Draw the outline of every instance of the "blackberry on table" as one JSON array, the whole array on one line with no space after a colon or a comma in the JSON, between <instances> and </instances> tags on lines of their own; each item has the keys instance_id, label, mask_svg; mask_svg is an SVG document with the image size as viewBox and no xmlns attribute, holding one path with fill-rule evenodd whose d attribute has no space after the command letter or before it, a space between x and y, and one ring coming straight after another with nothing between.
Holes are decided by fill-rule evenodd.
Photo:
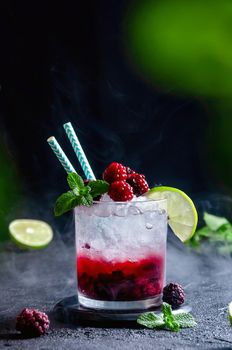
<instances>
[{"instance_id":1,"label":"blackberry on table","mask_svg":"<svg viewBox=\"0 0 232 350\"><path fill-rule=\"evenodd\" d=\"M170 283L164 287L163 292L163 301L168 303L169 304L174 308L176 308L183 304L185 300L185 295L183 287L179 284L175 283Z\"/></svg>"},{"instance_id":2,"label":"blackberry on table","mask_svg":"<svg viewBox=\"0 0 232 350\"><path fill-rule=\"evenodd\" d=\"M41 312L35 309L24 308L18 316L17 315L16 322L16 330L17 330L21 332L23 336L28 337L37 337L45 333L49 328L50 322L47 315L43 312Z\"/></svg>"}]
</instances>

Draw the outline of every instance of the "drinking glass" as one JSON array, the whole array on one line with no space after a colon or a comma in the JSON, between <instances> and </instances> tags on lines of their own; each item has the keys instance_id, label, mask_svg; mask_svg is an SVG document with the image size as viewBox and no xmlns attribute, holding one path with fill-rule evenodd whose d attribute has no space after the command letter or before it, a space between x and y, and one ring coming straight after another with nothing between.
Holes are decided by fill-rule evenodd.
<instances>
[{"instance_id":1,"label":"drinking glass","mask_svg":"<svg viewBox=\"0 0 232 350\"><path fill-rule=\"evenodd\" d=\"M96 201L91 207L79 206L74 209L75 217L77 279L78 298L81 305L88 308L107 310L143 310L160 305L162 301L162 292L165 281L166 244L167 232L167 223L166 200L141 200L137 200L128 202Z\"/></svg>"}]
</instances>

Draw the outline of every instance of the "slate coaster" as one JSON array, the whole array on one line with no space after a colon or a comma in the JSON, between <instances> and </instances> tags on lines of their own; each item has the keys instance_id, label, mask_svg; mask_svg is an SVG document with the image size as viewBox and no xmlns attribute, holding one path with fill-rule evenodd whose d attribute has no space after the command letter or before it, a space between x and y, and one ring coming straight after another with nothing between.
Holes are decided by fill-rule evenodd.
<instances>
[{"instance_id":1,"label":"slate coaster","mask_svg":"<svg viewBox=\"0 0 232 350\"><path fill-rule=\"evenodd\" d=\"M129 325L134 326L139 325L135 322L138 317L144 310L127 311L123 310L102 310L85 308L79 304L77 294L69 297L64 298L57 303L54 307L53 312L55 319L61 322L75 324L84 324L88 325L94 324L94 326L103 324L105 326L122 326L124 327ZM187 312L191 312L191 306L185 305L173 311L174 313ZM158 315L161 311L161 307L148 309L150 311L155 311Z\"/></svg>"}]
</instances>

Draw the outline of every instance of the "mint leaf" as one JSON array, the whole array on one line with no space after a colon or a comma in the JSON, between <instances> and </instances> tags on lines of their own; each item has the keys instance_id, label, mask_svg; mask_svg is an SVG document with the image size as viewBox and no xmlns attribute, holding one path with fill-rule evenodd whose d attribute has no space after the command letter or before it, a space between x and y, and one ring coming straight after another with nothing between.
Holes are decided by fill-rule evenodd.
<instances>
[{"instance_id":1,"label":"mint leaf","mask_svg":"<svg viewBox=\"0 0 232 350\"><path fill-rule=\"evenodd\" d=\"M80 188L84 187L84 182L82 178L77 173L73 172L74 173L69 173L67 177L67 181L69 185L69 186L72 190L76 188Z\"/></svg>"},{"instance_id":2,"label":"mint leaf","mask_svg":"<svg viewBox=\"0 0 232 350\"><path fill-rule=\"evenodd\" d=\"M180 328L180 324L175 319L173 313L172 315L172 310L171 306L167 303L164 302L162 306L163 318L164 324L165 322L165 327L172 331L177 332L178 332Z\"/></svg>"},{"instance_id":3,"label":"mint leaf","mask_svg":"<svg viewBox=\"0 0 232 350\"><path fill-rule=\"evenodd\" d=\"M157 328L162 328L166 325L165 324L162 317L158 315L157 315L153 312L148 312L140 315L137 320L137 323L142 325L148 328L152 328L150 329Z\"/></svg>"},{"instance_id":4,"label":"mint leaf","mask_svg":"<svg viewBox=\"0 0 232 350\"><path fill-rule=\"evenodd\" d=\"M177 332L182 328L188 328L196 326L197 324L193 316L189 313L183 312L178 314L174 314L173 315L171 306L167 303L164 302L162 306L162 316L158 315L153 312L147 312L140 315L137 320L137 323L151 329L165 329Z\"/></svg>"},{"instance_id":5,"label":"mint leaf","mask_svg":"<svg viewBox=\"0 0 232 350\"><path fill-rule=\"evenodd\" d=\"M77 187L76 187L72 190L75 195L78 196L80 195L80 189Z\"/></svg>"},{"instance_id":6,"label":"mint leaf","mask_svg":"<svg viewBox=\"0 0 232 350\"><path fill-rule=\"evenodd\" d=\"M86 186L85 186L79 190L80 195L85 195L90 193L91 189L88 185Z\"/></svg>"},{"instance_id":7,"label":"mint leaf","mask_svg":"<svg viewBox=\"0 0 232 350\"><path fill-rule=\"evenodd\" d=\"M194 318L190 313L183 312L178 314L173 315L175 320L176 321L178 322L181 328L190 328L196 326L197 324Z\"/></svg>"},{"instance_id":8,"label":"mint leaf","mask_svg":"<svg viewBox=\"0 0 232 350\"><path fill-rule=\"evenodd\" d=\"M107 192L108 192L109 185L106 181L102 180L97 180L93 181L90 181L88 184L88 185L91 189L91 192L90 192L93 198L94 198Z\"/></svg>"},{"instance_id":9,"label":"mint leaf","mask_svg":"<svg viewBox=\"0 0 232 350\"><path fill-rule=\"evenodd\" d=\"M55 205L54 212L55 216L59 216L70 210L74 209L78 205L90 206L93 204L92 187L88 185L85 186L83 179L76 173L69 173L67 177L67 181L71 190L61 195L57 200ZM108 185L105 181L97 180L90 183L95 182L98 184L92 186L95 192L101 192L106 189L106 183L108 191Z\"/></svg>"},{"instance_id":10,"label":"mint leaf","mask_svg":"<svg viewBox=\"0 0 232 350\"><path fill-rule=\"evenodd\" d=\"M204 220L209 229L211 229L213 231L217 231L222 225L227 224L229 223L227 219L223 217L219 217L214 215L208 214L206 211L204 214Z\"/></svg>"},{"instance_id":11,"label":"mint leaf","mask_svg":"<svg viewBox=\"0 0 232 350\"><path fill-rule=\"evenodd\" d=\"M79 203L79 205L90 206L93 204L93 199L91 195L89 194L85 194L84 196L80 196Z\"/></svg>"},{"instance_id":12,"label":"mint leaf","mask_svg":"<svg viewBox=\"0 0 232 350\"><path fill-rule=\"evenodd\" d=\"M72 209L77 205L79 204L78 201L78 197L72 192L74 191L69 191L63 194L59 197L58 198L55 205L54 212L55 216L59 216Z\"/></svg>"}]
</instances>

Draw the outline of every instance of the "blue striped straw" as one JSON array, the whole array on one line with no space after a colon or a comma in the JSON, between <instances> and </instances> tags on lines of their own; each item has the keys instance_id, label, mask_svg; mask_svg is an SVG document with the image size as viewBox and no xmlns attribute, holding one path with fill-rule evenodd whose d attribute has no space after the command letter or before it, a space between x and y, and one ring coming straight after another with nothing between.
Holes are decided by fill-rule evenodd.
<instances>
[{"instance_id":1,"label":"blue striped straw","mask_svg":"<svg viewBox=\"0 0 232 350\"><path fill-rule=\"evenodd\" d=\"M69 160L65 154L54 136L52 136L47 139L47 141L48 143L55 154L60 162L67 173L74 172L76 172Z\"/></svg>"},{"instance_id":2,"label":"blue striped straw","mask_svg":"<svg viewBox=\"0 0 232 350\"><path fill-rule=\"evenodd\" d=\"M81 145L73 128L71 123L70 122L63 125L63 126L68 137L70 141L76 155L79 161L84 173L86 177L86 179L95 180L96 180L96 178L94 174L86 157Z\"/></svg>"}]
</instances>

